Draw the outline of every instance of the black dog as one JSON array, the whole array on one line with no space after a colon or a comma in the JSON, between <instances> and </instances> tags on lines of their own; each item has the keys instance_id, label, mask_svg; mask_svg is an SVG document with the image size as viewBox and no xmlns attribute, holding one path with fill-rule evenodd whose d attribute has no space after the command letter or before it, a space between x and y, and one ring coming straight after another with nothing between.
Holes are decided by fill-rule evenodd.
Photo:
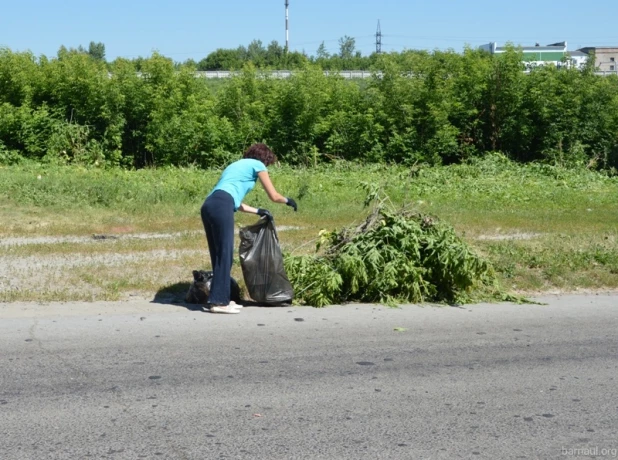
<instances>
[{"instance_id":1,"label":"black dog","mask_svg":"<svg viewBox=\"0 0 618 460\"><path fill-rule=\"evenodd\" d=\"M213 275L213 271L195 270L193 272L194 280L191 285L185 299L186 302L192 304L200 304L204 305L208 302L208 298L210 293L210 287ZM230 290L231 298L234 302L239 303L241 302L240 287L234 278L231 278Z\"/></svg>"}]
</instances>

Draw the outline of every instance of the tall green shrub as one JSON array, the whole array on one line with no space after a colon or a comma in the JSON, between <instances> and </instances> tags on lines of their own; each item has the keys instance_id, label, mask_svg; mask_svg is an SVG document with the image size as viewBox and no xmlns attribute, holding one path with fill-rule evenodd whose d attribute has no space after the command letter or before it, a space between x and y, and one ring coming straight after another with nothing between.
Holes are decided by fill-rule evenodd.
<instances>
[{"instance_id":1,"label":"tall green shrub","mask_svg":"<svg viewBox=\"0 0 618 460\"><path fill-rule=\"evenodd\" d=\"M603 168L618 167L618 78L596 76L592 67L580 70L542 66L525 74L521 51L511 46L507 52L493 56L480 50L387 53L371 56L373 77L362 81L346 80L336 75L325 75L319 64L295 63L297 70L290 78L273 77L249 63L235 77L214 83L195 74L196 63L181 65L159 54L133 60L118 59L109 64L84 51L61 49L54 59L0 48L0 140L5 158L20 156L41 161L92 163L136 167L177 165L220 166L230 161L253 142L267 142L283 161L295 164L309 164L336 159L390 163L454 163L497 150L519 161L536 161ZM280 55L274 43L268 49L256 42L249 48L237 51L267 59L292 59L292 53ZM358 56L346 54L345 60L354 61Z\"/></svg>"}]
</instances>

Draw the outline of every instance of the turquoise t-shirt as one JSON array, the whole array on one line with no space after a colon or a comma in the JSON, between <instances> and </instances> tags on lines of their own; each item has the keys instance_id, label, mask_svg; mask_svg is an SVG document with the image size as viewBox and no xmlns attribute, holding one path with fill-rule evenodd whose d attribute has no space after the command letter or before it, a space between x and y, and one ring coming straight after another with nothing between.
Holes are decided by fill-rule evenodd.
<instances>
[{"instance_id":1,"label":"turquoise t-shirt","mask_svg":"<svg viewBox=\"0 0 618 460\"><path fill-rule=\"evenodd\" d=\"M217 190L222 190L227 192L234 198L234 210L236 211L239 207L247 193L252 190L258 178L258 173L267 170L266 166L259 160L251 159L242 159L232 163L226 167L214 188L208 196Z\"/></svg>"}]
</instances>

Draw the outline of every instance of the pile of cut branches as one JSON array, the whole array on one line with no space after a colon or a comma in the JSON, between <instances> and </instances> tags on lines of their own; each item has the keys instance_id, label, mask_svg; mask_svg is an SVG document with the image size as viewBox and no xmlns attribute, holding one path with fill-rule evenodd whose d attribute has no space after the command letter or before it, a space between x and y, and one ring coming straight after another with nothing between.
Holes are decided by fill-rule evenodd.
<instances>
[{"instance_id":1,"label":"pile of cut branches","mask_svg":"<svg viewBox=\"0 0 618 460\"><path fill-rule=\"evenodd\" d=\"M388 304L430 302L462 303L489 297L504 296L499 290L493 269L489 263L478 255L461 239L457 236L453 228L433 217L405 209L397 210L383 198L361 225L345 228L339 231L321 232L315 255L285 256L285 266L287 274L294 288L296 301L317 307L348 302L375 302Z\"/></svg>"}]
</instances>

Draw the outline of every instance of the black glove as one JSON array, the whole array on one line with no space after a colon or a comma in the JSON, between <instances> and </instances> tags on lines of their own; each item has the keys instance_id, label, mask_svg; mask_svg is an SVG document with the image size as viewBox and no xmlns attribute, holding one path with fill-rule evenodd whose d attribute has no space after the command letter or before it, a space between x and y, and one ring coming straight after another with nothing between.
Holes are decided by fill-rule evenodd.
<instances>
[{"instance_id":1,"label":"black glove","mask_svg":"<svg viewBox=\"0 0 618 460\"><path fill-rule=\"evenodd\" d=\"M293 207L293 208L296 213L297 209L297 205L293 198L286 198L287 200L286 205Z\"/></svg>"},{"instance_id":2,"label":"black glove","mask_svg":"<svg viewBox=\"0 0 618 460\"><path fill-rule=\"evenodd\" d=\"M273 217L271 213L266 209L258 208L257 211L257 216L258 214L261 218L262 217L266 216L268 220L273 220Z\"/></svg>"}]
</instances>

